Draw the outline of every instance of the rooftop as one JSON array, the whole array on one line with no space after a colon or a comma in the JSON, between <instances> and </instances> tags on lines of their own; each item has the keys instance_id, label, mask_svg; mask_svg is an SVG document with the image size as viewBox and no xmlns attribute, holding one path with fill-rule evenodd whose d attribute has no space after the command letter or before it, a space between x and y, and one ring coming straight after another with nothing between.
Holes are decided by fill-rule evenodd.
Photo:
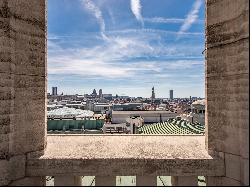
<instances>
[{"instance_id":1,"label":"rooftop","mask_svg":"<svg viewBox=\"0 0 250 187\"><path fill-rule=\"evenodd\" d=\"M159 110L155 111L153 110L143 111L137 110L139 111L112 111L112 114L129 114L127 115L134 114L159 114L174 113L170 111L165 111Z\"/></svg>"},{"instance_id":2,"label":"rooftop","mask_svg":"<svg viewBox=\"0 0 250 187\"><path fill-rule=\"evenodd\" d=\"M94 112L87 110L76 109L74 108L62 107L64 108L60 108L49 111L47 113L48 116L61 117L69 115L72 115L76 117L92 117L94 114Z\"/></svg>"}]
</instances>

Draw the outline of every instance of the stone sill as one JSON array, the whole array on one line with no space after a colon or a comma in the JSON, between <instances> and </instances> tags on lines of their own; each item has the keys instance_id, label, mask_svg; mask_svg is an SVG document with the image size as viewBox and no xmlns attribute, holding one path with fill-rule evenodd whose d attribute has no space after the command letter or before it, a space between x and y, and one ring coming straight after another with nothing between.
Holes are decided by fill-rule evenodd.
<instances>
[{"instance_id":1,"label":"stone sill","mask_svg":"<svg viewBox=\"0 0 250 187\"><path fill-rule=\"evenodd\" d=\"M26 172L28 176L46 176L67 175L90 176L130 176L134 175L141 176L145 175L160 176L201 176L224 176L224 163L223 158L212 158L207 152L205 148L205 136L198 136L194 135L182 136L150 135L47 135L47 147L43 156L37 157L33 154L28 155L27 171Z\"/></svg>"}]
</instances>

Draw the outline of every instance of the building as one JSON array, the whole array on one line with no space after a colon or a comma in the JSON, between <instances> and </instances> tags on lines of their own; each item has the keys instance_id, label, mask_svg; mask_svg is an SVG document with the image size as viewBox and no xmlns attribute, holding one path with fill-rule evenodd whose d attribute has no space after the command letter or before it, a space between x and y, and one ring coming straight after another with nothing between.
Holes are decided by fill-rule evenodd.
<instances>
[{"instance_id":1,"label":"building","mask_svg":"<svg viewBox=\"0 0 250 187\"><path fill-rule=\"evenodd\" d=\"M102 90L101 88L99 91L99 98L102 98L103 97Z\"/></svg>"},{"instance_id":2,"label":"building","mask_svg":"<svg viewBox=\"0 0 250 187\"><path fill-rule=\"evenodd\" d=\"M92 95L92 97L96 98L97 96L97 94L96 89L94 89L91 95Z\"/></svg>"},{"instance_id":3,"label":"building","mask_svg":"<svg viewBox=\"0 0 250 187\"><path fill-rule=\"evenodd\" d=\"M174 99L173 90L170 90L169 95L171 96L169 96L172 101Z\"/></svg>"},{"instance_id":4,"label":"building","mask_svg":"<svg viewBox=\"0 0 250 187\"><path fill-rule=\"evenodd\" d=\"M132 111L141 110L143 106L143 104L141 103L126 103L122 104L118 103L119 104L113 104L112 106L112 110L119 111Z\"/></svg>"},{"instance_id":5,"label":"building","mask_svg":"<svg viewBox=\"0 0 250 187\"><path fill-rule=\"evenodd\" d=\"M57 87L52 87L52 94L53 96L57 96L58 95L57 92Z\"/></svg>"},{"instance_id":6,"label":"building","mask_svg":"<svg viewBox=\"0 0 250 187\"><path fill-rule=\"evenodd\" d=\"M103 94L103 98L110 101L113 99L112 94Z\"/></svg>"},{"instance_id":7,"label":"building","mask_svg":"<svg viewBox=\"0 0 250 187\"><path fill-rule=\"evenodd\" d=\"M89 117L93 117L94 113L93 111L77 109L73 108L63 107L61 108L57 108L53 110L47 111L47 118L50 119L67 119L80 118Z\"/></svg>"},{"instance_id":8,"label":"building","mask_svg":"<svg viewBox=\"0 0 250 187\"><path fill-rule=\"evenodd\" d=\"M153 103L155 99L155 91L153 86L152 90L151 101Z\"/></svg>"},{"instance_id":9,"label":"building","mask_svg":"<svg viewBox=\"0 0 250 187\"><path fill-rule=\"evenodd\" d=\"M200 123L201 125L205 125L205 103L206 103L205 99L201 100L198 100L192 103L191 106L191 112L188 114L181 114L180 117L184 120L188 121L192 123Z\"/></svg>"},{"instance_id":10,"label":"building","mask_svg":"<svg viewBox=\"0 0 250 187\"><path fill-rule=\"evenodd\" d=\"M169 119L175 118L177 115L177 114L170 111L112 111L112 123L125 123L129 117L140 116L144 119L144 123L153 123L162 121L166 121Z\"/></svg>"}]
</instances>

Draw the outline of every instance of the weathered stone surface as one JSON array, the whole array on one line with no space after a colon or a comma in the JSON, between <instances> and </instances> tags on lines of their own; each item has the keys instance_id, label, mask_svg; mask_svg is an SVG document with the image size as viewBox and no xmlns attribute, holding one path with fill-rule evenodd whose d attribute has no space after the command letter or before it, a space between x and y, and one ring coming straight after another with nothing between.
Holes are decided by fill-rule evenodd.
<instances>
[{"instance_id":1,"label":"weathered stone surface","mask_svg":"<svg viewBox=\"0 0 250 187\"><path fill-rule=\"evenodd\" d=\"M10 158L9 163L9 178L10 180L14 180L19 179L24 177L25 175L26 156L24 155L20 155L18 156L14 156Z\"/></svg>"},{"instance_id":2,"label":"weathered stone surface","mask_svg":"<svg viewBox=\"0 0 250 187\"><path fill-rule=\"evenodd\" d=\"M0 169L1 173L0 178L0 186L3 186L8 184L9 182L8 174L9 176L8 169L8 161L3 159L0 159Z\"/></svg>"},{"instance_id":3,"label":"weathered stone surface","mask_svg":"<svg viewBox=\"0 0 250 187\"><path fill-rule=\"evenodd\" d=\"M0 161L0 169L1 173L0 178L0 185L7 185L11 182L10 181L22 178L25 176L25 172L26 156L24 155L19 155L21 156L16 156L5 159L1 158Z\"/></svg>"},{"instance_id":4,"label":"weathered stone surface","mask_svg":"<svg viewBox=\"0 0 250 187\"><path fill-rule=\"evenodd\" d=\"M240 172L241 167L240 169L241 161L241 157L239 156L234 155L225 153L225 162L226 172L226 176L232 179L234 179L238 181L240 181L240 177L241 171Z\"/></svg>"},{"instance_id":5,"label":"weathered stone surface","mask_svg":"<svg viewBox=\"0 0 250 187\"><path fill-rule=\"evenodd\" d=\"M16 180L10 183L9 186L46 186L46 181L45 177L24 177L24 178Z\"/></svg>"},{"instance_id":6,"label":"weathered stone surface","mask_svg":"<svg viewBox=\"0 0 250 187\"><path fill-rule=\"evenodd\" d=\"M82 177L80 176L70 176L64 175L66 176L56 176L54 180L54 186L81 186L82 184Z\"/></svg>"},{"instance_id":7,"label":"weathered stone surface","mask_svg":"<svg viewBox=\"0 0 250 187\"><path fill-rule=\"evenodd\" d=\"M116 186L116 176L95 176L95 186Z\"/></svg>"},{"instance_id":8,"label":"weathered stone surface","mask_svg":"<svg viewBox=\"0 0 250 187\"><path fill-rule=\"evenodd\" d=\"M215 1L213 4L212 1L207 1L207 16L208 18L206 24L207 25L206 30L207 40L206 40L208 48L210 47L232 42L245 38L249 37L249 25L248 21L249 13L249 5L247 0L236 0L234 1L223 0L219 1Z\"/></svg>"},{"instance_id":9,"label":"weathered stone surface","mask_svg":"<svg viewBox=\"0 0 250 187\"><path fill-rule=\"evenodd\" d=\"M248 4L248 0L206 0L206 7L207 11L206 13L208 17L209 15L209 19L207 23L209 25L211 25L231 20L240 16L244 11L249 9Z\"/></svg>"},{"instance_id":10,"label":"weathered stone surface","mask_svg":"<svg viewBox=\"0 0 250 187\"><path fill-rule=\"evenodd\" d=\"M28 154L27 173L30 176L58 175L73 174L80 176L96 175L100 176L104 175L109 176L125 176L132 175L141 176L145 175L150 176L169 176L173 175L177 176L204 175L225 175L224 171L223 160L218 158L209 156L205 149L204 136L144 136L98 135L92 135L84 136L80 135L72 136L63 135L57 136L49 135L47 141L48 141L47 148L44 155L40 157L33 156L33 154ZM102 172L105 167L105 173Z\"/></svg>"},{"instance_id":11,"label":"weathered stone surface","mask_svg":"<svg viewBox=\"0 0 250 187\"><path fill-rule=\"evenodd\" d=\"M209 186L239 186L241 185L240 181L239 181L232 179L231 179L227 177L206 177L206 185Z\"/></svg>"},{"instance_id":12,"label":"weathered stone surface","mask_svg":"<svg viewBox=\"0 0 250 187\"><path fill-rule=\"evenodd\" d=\"M157 176L136 176L136 186L157 186Z\"/></svg>"},{"instance_id":13,"label":"weathered stone surface","mask_svg":"<svg viewBox=\"0 0 250 187\"><path fill-rule=\"evenodd\" d=\"M171 179L172 186L198 186L198 176L172 176Z\"/></svg>"},{"instance_id":14,"label":"weathered stone surface","mask_svg":"<svg viewBox=\"0 0 250 187\"><path fill-rule=\"evenodd\" d=\"M229 44L222 47L212 48L207 51L207 62L208 62L206 70L206 77L210 77L214 76L218 77L221 76L229 76L243 74L248 74L249 72L249 63L245 63L248 61L249 57L249 53L248 49L249 43L249 39L247 39L234 43ZM240 89L242 85L239 81L237 85L239 89ZM231 77L232 80L235 77ZM246 79L245 82L247 82ZM224 54L226 55L221 55ZM236 87L231 87L234 88Z\"/></svg>"},{"instance_id":15,"label":"weathered stone surface","mask_svg":"<svg viewBox=\"0 0 250 187\"><path fill-rule=\"evenodd\" d=\"M248 142L249 142L249 129L245 128L240 128L239 132L239 136L240 152L240 156L241 154L242 158L246 158L249 159L249 144L245 143Z\"/></svg>"},{"instance_id":16,"label":"weathered stone surface","mask_svg":"<svg viewBox=\"0 0 250 187\"><path fill-rule=\"evenodd\" d=\"M25 173L26 155L28 152L42 150L45 146L46 124L45 115L46 109L45 105L46 91L46 51L46 0L37 1L29 0L1 0L0 3L0 107L0 159L6 159L4 166L0 170L0 184L6 185L15 180L20 179L25 177ZM16 184L27 185L29 180L26 178L17 182Z\"/></svg>"},{"instance_id":17,"label":"weathered stone surface","mask_svg":"<svg viewBox=\"0 0 250 187\"><path fill-rule=\"evenodd\" d=\"M248 186L249 186L249 159L247 159L241 158L241 162L240 160L241 164L240 162L241 168L240 175L241 179L240 182L241 180L241 185Z\"/></svg>"},{"instance_id":18,"label":"weathered stone surface","mask_svg":"<svg viewBox=\"0 0 250 187\"><path fill-rule=\"evenodd\" d=\"M243 165L242 158L249 158L249 70L249 0L207 0L206 27L206 96L207 100L206 113L206 142L207 148L211 153L216 154L215 152L224 152L225 156L225 163L226 175L223 177L209 177L207 185L239 185L244 183L249 165Z\"/></svg>"}]
</instances>

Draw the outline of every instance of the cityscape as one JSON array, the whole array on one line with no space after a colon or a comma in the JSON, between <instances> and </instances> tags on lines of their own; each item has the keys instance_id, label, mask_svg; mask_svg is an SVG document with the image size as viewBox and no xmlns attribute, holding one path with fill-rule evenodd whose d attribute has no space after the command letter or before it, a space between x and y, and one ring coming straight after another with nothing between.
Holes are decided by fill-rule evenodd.
<instances>
[{"instance_id":1,"label":"cityscape","mask_svg":"<svg viewBox=\"0 0 250 187\"><path fill-rule=\"evenodd\" d=\"M52 92L48 94L47 113L48 133L71 133L92 134L145 134L177 134L181 135L186 134L204 134L205 116L205 102L204 98L190 96L189 98L174 98L174 90L169 90L169 98L157 98L155 87L152 87L150 98L123 96L115 95L104 93L102 89L97 90L93 88L93 92L89 94L79 95L68 95L58 94L58 87L52 87Z\"/></svg>"},{"instance_id":2,"label":"cityscape","mask_svg":"<svg viewBox=\"0 0 250 187\"><path fill-rule=\"evenodd\" d=\"M183 6L183 0L166 1L162 0L149 1L139 0L75 0L55 0L49 1L48 18L48 80L47 111L47 135L74 135L86 137L90 135L112 135L116 136L129 135L157 135L182 136L195 135L204 137L205 131L205 64L204 53L205 33L204 2L200 0L185 0L187 6ZM117 176L116 185L136 185L136 177L128 177ZM167 176L157 176L157 185L171 185L171 178ZM95 177L84 176L81 183L88 186L95 186ZM205 185L205 176L198 176L199 185Z\"/></svg>"}]
</instances>

